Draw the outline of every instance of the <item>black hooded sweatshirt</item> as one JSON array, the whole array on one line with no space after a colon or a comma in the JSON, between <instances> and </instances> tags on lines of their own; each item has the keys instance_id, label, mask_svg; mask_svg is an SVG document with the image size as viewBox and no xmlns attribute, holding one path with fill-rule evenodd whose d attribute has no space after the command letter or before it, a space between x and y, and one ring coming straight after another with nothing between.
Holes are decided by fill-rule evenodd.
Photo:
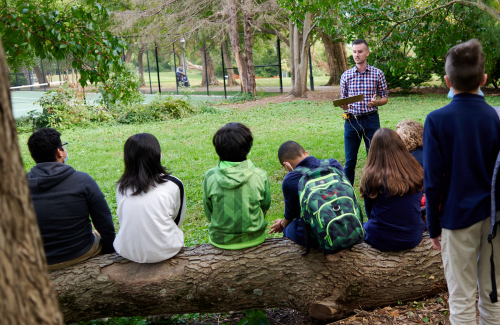
<instances>
[{"instance_id":1,"label":"black hooded sweatshirt","mask_svg":"<svg viewBox=\"0 0 500 325\"><path fill-rule=\"evenodd\" d=\"M27 175L31 194L44 245L45 251L49 265L60 263L75 259L89 251L93 244L95 238L93 234L89 214L96 230L100 233L103 249L101 253L105 254L114 252L113 243L116 236L111 213L103 194L94 180L88 174L77 171L70 166L63 163L53 162L36 164Z\"/></svg>"}]
</instances>

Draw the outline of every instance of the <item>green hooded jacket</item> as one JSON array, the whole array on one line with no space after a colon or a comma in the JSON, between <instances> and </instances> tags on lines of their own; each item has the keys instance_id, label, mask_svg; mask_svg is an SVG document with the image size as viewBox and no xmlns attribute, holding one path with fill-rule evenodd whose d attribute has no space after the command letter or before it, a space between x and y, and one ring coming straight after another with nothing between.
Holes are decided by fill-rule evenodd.
<instances>
[{"instance_id":1,"label":"green hooded jacket","mask_svg":"<svg viewBox=\"0 0 500 325\"><path fill-rule=\"evenodd\" d=\"M210 243L219 248L236 250L254 246L261 244L265 239L266 226L265 215L270 206L271 200L271 192L267 173L253 164L249 159L231 166L221 169L220 165L207 171L205 175L203 200L205 214L210 222L209 229L209 235Z\"/></svg>"}]
</instances>

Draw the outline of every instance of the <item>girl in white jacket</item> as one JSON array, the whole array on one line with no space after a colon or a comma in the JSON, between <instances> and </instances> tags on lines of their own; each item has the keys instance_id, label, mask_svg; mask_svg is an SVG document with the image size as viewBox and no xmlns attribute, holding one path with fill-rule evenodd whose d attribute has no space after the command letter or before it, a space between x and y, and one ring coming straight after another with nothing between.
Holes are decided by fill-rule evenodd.
<instances>
[{"instance_id":1,"label":"girl in white jacket","mask_svg":"<svg viewBox=\"0 0 500 325\"><path fill-rule=\"evenodd\" d=\"M120 225L120 229L113 244L116 252L128 259L138 263L156 263L170 258L176 255L184 245L184 238L183 233L179 228L183 222L186 209L184 188L181 181L168 173L166 168L161 165L161 150L159 142L152 134L142 133L131 136L125 143L124 150L125 171L118 182L117 191L117 213Z\"/></svg>"}]
</instances>

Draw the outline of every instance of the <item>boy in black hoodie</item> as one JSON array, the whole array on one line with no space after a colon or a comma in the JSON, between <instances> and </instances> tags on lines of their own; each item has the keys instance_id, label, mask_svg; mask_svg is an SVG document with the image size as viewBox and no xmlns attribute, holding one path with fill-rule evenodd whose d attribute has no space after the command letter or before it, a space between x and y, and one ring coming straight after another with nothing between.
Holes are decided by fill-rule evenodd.
<instances>
[{"instance_id":1,"label":"boy in black hoodie","mask_svg":"<svg viewBox=\"0 0 500 325\"><path fill-rule=\"evenodd\" d=\"M28 141L28 146L32 157L36 164L27 175L30 191L38 221L50 270L54 270L72 265L100 254L114 253L113 242L116 237L111 213L103 194L96 183L87 173L79 172L65 164L68 158L68 153L60 138L60 133L53 129L47 128L42 128L31 135ZM95 227L97 231L92 231L92 226L89 215Z\"/></svg>"}]
</instances>

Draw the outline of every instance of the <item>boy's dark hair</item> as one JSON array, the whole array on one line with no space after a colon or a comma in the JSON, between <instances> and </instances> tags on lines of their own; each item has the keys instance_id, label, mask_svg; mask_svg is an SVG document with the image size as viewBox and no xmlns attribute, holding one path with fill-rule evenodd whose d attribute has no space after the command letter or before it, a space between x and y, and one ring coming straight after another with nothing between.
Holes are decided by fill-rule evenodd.
<instances>
[{"instance_id":1,"label":"boy's dark hair","mask_svg":"<svg viewBox=\"0 0 500 325\"><path fill-rule=\"evenodd\" d=\"M218 130L213 137L213 144L218 155L221 161L240 162L247 159L247 154L249 153L253 143L253 138L250 129L241 123L232 122L227 124Z\"/></svg>"},{"instance_id":2,"label":"boy's dark hair","mask_svg":"<svg viewBox=\"0 0 500 325\"><path fill-rule=\"evenodd\" d=\"M57 148L62 149L62 143L60 138L61 134L57 131L53 129L49 128L41 128L33 133L28 140L28 146L30 153L32 157L36 163L51 162L56 161Z\"/></svg>"},{"instance_id":3,"label":"boy's dark hair","mask_svg":"<svg viewBox=\"0 0 500 325\"><path fill-rule=\"evenodd\" d=\"M281 145L278 151L278 158L281 165L286 160L292 160L298 157L303 155L305 152L304 148L296 142L294 141L287 141Z\"/></svg>"},{"instance_id":4,"label":"boy's dark hair","mask_svg":"<svg viewBox=\"0 0 500 325\"><path fill-rule=\"evenodd\" d=\"M353 41L352 45L354 45L365 44L365 45L368 51L369 49L369 47L367 42L363 39L357 39Z\"/></svg>"},{"instance_id":5,"label":"boy's dark hair","mask_svg":"<svg viewBox=\"0 0 500 325\"><path fill-rule=\"evenodd\" d=\"M128 138L124 146L124 156L125 170L118 182L118 189L121 194L125 194L128 188L132 190L132 196L139 195L142 193L147 193L150 189L154 188L159 184L167 182L167 178L170 174L167 170L161 163L161 147L156 137L148 133L136 134Z\"/></svg>"},{"instance_id":6,"label":"boy's dark hair","mask_svg":"<svg viewBox=\"0 0 500 325\"><path fill-rule=\"evenodd\" d=\"M447 52L446 57L445 70L453 88L461 92L470 92L478 89L483 79L485 71L485 56L480 43L475 38L467 42L459 44L453 47Z\"/></svg>"}]
</instances>

